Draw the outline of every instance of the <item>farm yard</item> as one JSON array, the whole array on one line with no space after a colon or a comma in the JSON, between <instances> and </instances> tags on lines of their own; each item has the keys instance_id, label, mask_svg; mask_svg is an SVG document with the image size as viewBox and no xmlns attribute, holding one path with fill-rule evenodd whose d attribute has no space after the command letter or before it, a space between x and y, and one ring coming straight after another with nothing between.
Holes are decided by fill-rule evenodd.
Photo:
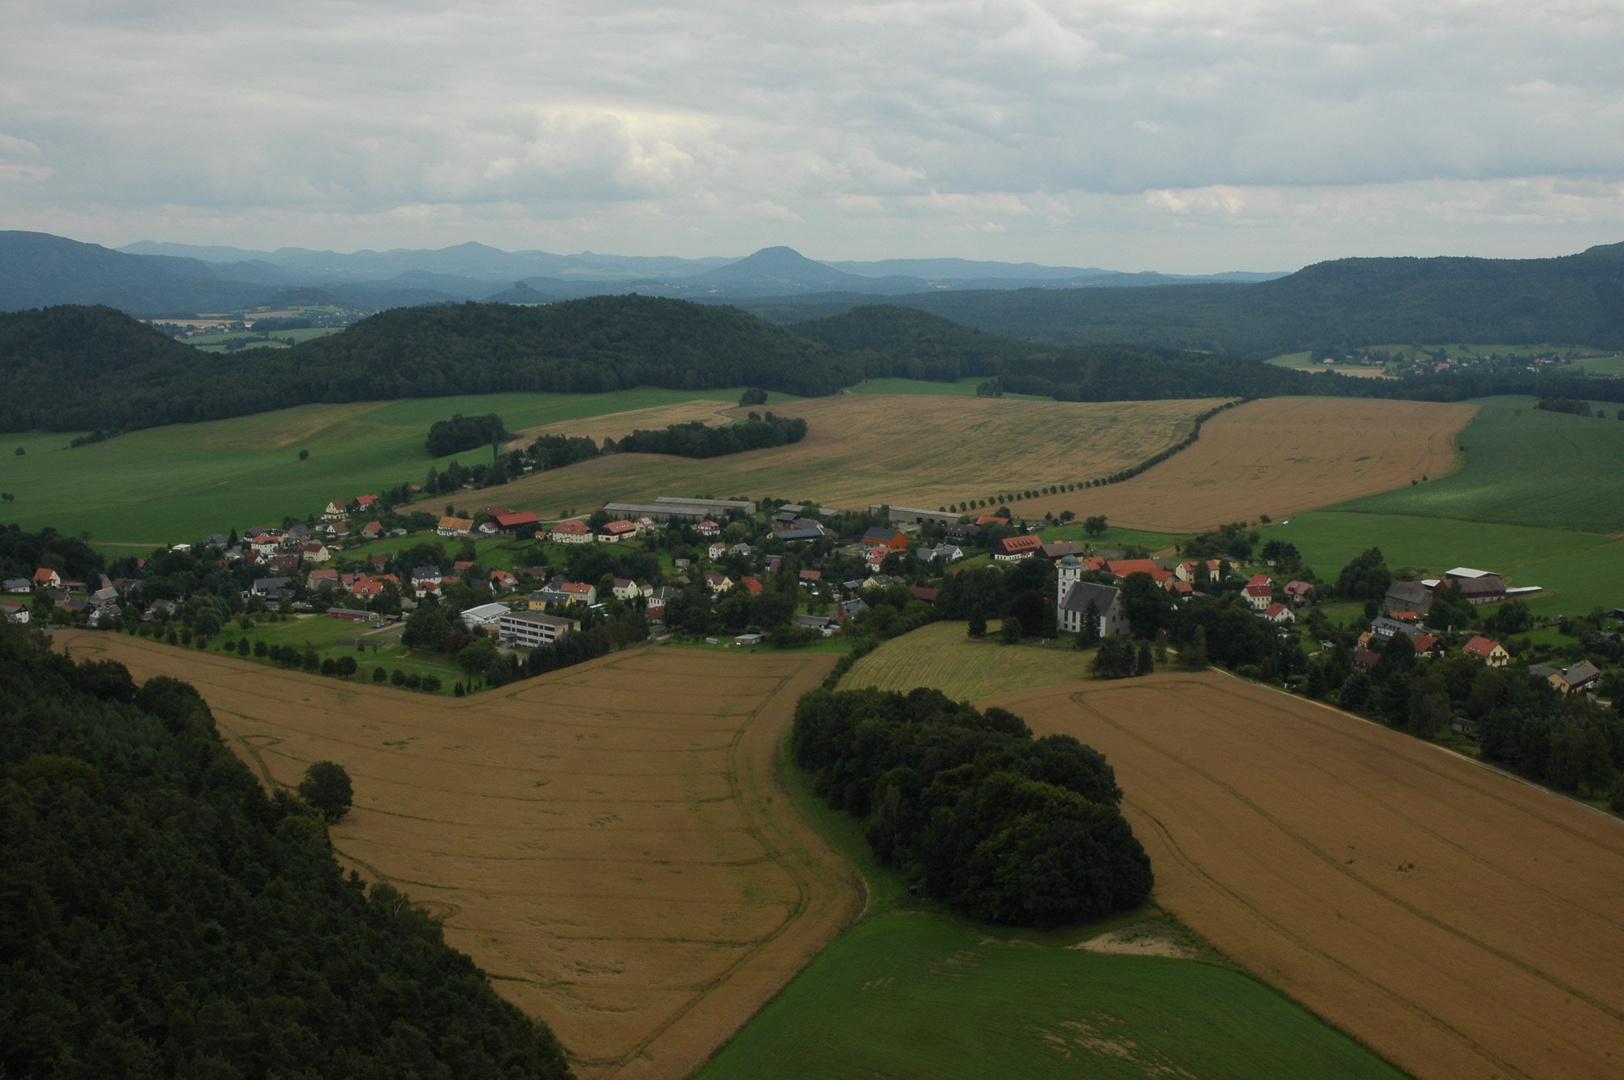
<instances>
[{"instance_id":1,"label":"farm yard","mask_svg":"<svg viewBox=\"0 0 1624 1080\"><path fill-rule=\"evenodd\" d=\"M1612 901L1624 892L1624 831L1615 819L1378 725L1213 672L1016 692L988 700L1025 717L1035 732L1072 734L1107 754L1125 791L1124 810L1157 867L1156 901L1227 955L1418 1077L1613 1077L1624 1060L1624 990L1614 960L1624 948L1624 928Z\"/></svg>"},{"instance_id":2,"label":"farm yard","mask_svg":"<svg viewBox=\"0 0 1624 1080\"><path fill-rule=\"evenodd\" d=\"M194 683L210 704L226 742L270 783L292 785L312 760L338 761L355 780L355 807L332 831L340 856L372 880L388 880L445 919L446 940L472 956L504 996L554 1028L581 1078L687 1076L808 962L861 906L855 874L793 813L775 774L775 756L794 701L822 678L836 658L829 654L754 656L653 648L626 652L459 702L377 690L118 636L68 632L56 641L78 656L116 658L141 679L162 673Z\"/></svg>"},{"instance_id":3,"label":"farm yard","mask_svg":"<svg viewBox=\"0 0 1624 1080\"><path fill-rule=\"evenodd\" d=\"M1003 491L1081 481L1134 465L1185 436L1194 417L1219 403L1211 400L1173 400L1099 404L922 395L900 396L846 394L798 401L784 412L807 419L810 433L800 443L704 461L645 454L612 455L513 482L501 490L504 503L553 518L563 509L599 506L608 498L633 501L663 494L704 492L723 499L739 493L814 501L826 506L858 509L877 502L934 508ZM1029 499L1020 506L1027 515L1035 503Z\"/></svg>"},{"instance_id":4,"label":"farm yard","mask_svg":"<svg viewBox=\"0 0 1624 1080\"><path fill-rule=\"evenodd\" d=\"M1338 506L1343 510L1450 518L1489 523L1564 528L1600 533L1624 533L1624 422L1617 421L1617 405L1608 408L1606 420L1533 409L1533 399L1485 403L1457 438L1465 450L1459 471L1415 487L1407 486Z\"/></svg>"},{"instance_id":5,"label":"farm yard","mask_svg":"<svg viewBox=\"0 0 1624 1080\"><path fill-rule=\"evenodd\" d=\"M1155 532L1194 532L1266 514L1276 518L1398 488L1407 488L1411 480L1442 477L1453 468L1456 455L1453 440L1476 412L1473 405L1335 398L1279 398L1254 401L1220 413L1205 423L1199 442L1133 479L1101 488L1022 501L1018 510L1026 517L1070 509L1080 516L1105 514L1113 525Z\"/></svg>"}]
</instances>

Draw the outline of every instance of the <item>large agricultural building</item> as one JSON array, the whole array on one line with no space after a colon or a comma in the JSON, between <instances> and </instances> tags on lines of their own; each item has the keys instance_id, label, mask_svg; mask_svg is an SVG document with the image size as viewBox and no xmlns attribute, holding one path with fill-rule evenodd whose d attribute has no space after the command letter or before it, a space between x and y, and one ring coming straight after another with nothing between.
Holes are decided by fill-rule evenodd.
<instances>
[{"instance_id":1,"label":"large agricultural building","mask_svg":"<svg viewBox=\"0 0 1624 1080\"><path fill-rule=\"evenodd\" d=\"M698 522L711 518L724 518L733 510L749 516L755 514L758 505L753 501L688 498L662 496L648 504L611 502L602 508L613 518L632 520L647 517L657 522L680 521Z\"/></svg>"}]
</instances>

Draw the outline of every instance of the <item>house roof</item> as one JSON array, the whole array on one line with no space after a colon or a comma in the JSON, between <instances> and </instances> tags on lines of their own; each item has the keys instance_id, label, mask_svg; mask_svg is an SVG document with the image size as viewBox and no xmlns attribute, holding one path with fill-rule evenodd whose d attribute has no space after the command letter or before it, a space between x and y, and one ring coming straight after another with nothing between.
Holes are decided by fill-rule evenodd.
<instances>
[{"instance_id":1,"label":"house roof","mask_svg":"<svg viewBox=\"0 0 1624 1080\"><path fill-rule=\"evenodd\" d=\"M537 523L539 519L534 512L524 511L522 512L512 512L493 515L495 522L499 527L504 529L517 527L523 525Z\"/></svg>"},{"instance_id":2,"label":"house roof","mask_svg":"<svg viewBox=\"0 0 1624 1080\"><path fill-rule=\"evenodd\" d=\"M1040 550L1043 546L1043 542L1040 537L1033 535L1024 535L1005 538L997 542L997 546L1004 554L1028 553Z\"/></svg>"},{"instance_id":3,"label":"house roof","mask_svg":"<svg viewBox=\"0 0 1624 1080\"><path fill-rule=\"evenodd\" d=\"M470 531L473 527L473 520L469 518L462 518L451 516L442 516L439 521L438 528L460 531Z\"/></svg>"},{"instance_id":4,"label":"house roof","mask_svg":"<svg viewBox=\"0 0 1624 1080\"><path fill-rule=\"evenodd\" d=\"M1480 636L1475 636L1462 648L1464 652L1486 658L1496 649L1502 646L1495 640Z\"/></svg>"},{"instance_id":5,"label":"house roof","mask_svg":"<svg viewBox=\"0 0 1624 1080\"><path fill-rule=\"evenodd\" d=\"M552 532L570 535L586 535L591 531L584 521L577 519L572 519L561 522L554 526Z\"/></svg>"},{"instance_id":6,"label":"house roof","mask_svg":"<svg viewBox=\"0 0 1624 1080\"><path fill-rule=\"evenodd\" d=\"M602 529L603 532L616 535L622 535L628 533L634 532L638 529L636 523L626 520L609 521Z\"/></svg>"}]
</instances>

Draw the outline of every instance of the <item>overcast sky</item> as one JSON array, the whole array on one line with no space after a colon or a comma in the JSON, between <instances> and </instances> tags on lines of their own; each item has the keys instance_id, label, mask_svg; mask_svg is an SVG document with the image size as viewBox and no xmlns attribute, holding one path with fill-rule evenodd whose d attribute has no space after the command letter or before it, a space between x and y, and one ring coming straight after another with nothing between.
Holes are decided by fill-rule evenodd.
<instances>
[{"instance_id":1,"label":"overcast sky","mask_svg":"<svg viewBox=\"0 0 1624 1080\"><path fill-rule=\"evenodd\" d=\"M0 37L0 228L34 229L115 246L141 239L263 247L439 247L475 239L504 249L727 256L785 243L819 259L947 256L1187 272L1285 269L1344 255L1552 256L1624 238L1624 2L1599 2L1215 2L1012 0L1005 2L790 3L353 0L257 1L5 0Z\"/></svg>"}]
</instances>

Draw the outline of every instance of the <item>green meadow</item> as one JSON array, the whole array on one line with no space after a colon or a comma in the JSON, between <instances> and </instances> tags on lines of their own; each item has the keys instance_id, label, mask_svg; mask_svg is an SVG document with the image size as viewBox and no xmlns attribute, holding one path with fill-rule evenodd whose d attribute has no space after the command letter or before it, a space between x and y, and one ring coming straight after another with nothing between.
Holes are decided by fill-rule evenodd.
<instances>
[{"instance_id":1,"label":"green meadow","mask_svg":"<svg viewBox=\"0 0 1624 1080\"><path fill-rule=\"evenodd\" d=\"M1502 573L1510 586L1540 585L1544 590L1527 601L1534 613L1586 613L1594 607L1624 606L1624 539L1563 529L1490 524L1448 518L1356 512L1340 508L1297 515L1261 529L1263 540L1280 539L1293 543L1322 579L1331 579L1354 556L1371 547L1380 548L1389 567L1438 574L1460 564Z\"/></svg>"},{"instance_id":2,"label":"green meadow","mask_svg":"<svg viewBox=\"0 0 1624 1080\"><path fill-rule=\"evenodd\" d=\"M874 861L857 823L811 796L808 776L785 761L794 803L862 873L868 888L868 908L698 1072L693 1080L834 1080L852 1077L926 1077L943 1080L1117 1078L1156 1076L1338 1078L1401 1078L1404 1074L1280 994L1235 967L1187 930L1152 908L1096 925L1043 932L977 925L961 920L910 894L897 877ZM1099 934L1131 926L1185 950L1194 959L1100 954L1076 947Z\"/></svg>"},{"instance_id":3,"label":"green meadow","mask_svg":"<svg viewBox=\"0 0 1624 1080\"><path fill-rule=\"evenodd\" d=\"M100 542L150 544L190 541L210 533L318 514L330 498L351 498L387 485L422 481L431 466L444 467L451 458L431 459L423 444L430 424L456 414L498 413L511 430L705 398L736 401L740 390L690 391L642 388L595 395L516 393L298 407L234 419L143 430L77 448L69 448L74 433L39 432L7 436L0 457L0 490L17 497L0 508L0 521L32 530L50 526L69 534L89 533ZM488 459L489 450L477 449L457 456L466 464ZM499 491L491 490L486 501L500 501Z\"/></svg>"},{"instance_id":4,"label":"green meadow","mask_svg":"<svg viewBox=\"0 0 1624 1080\"><path fill-rule=\"evenodd\" d=\"M1574 529L1600 533L1624 533L1624 423L1617 420L1617 403L1593 403L1609 412L1607 420L1540 411L1517 399L1486 399L1472 422L1458 436L1464 459L1462 467L1447 477L1346 503L1335 509L1386 514L1401 514L1492 523Z\"/></svg>"}]
</instances>

